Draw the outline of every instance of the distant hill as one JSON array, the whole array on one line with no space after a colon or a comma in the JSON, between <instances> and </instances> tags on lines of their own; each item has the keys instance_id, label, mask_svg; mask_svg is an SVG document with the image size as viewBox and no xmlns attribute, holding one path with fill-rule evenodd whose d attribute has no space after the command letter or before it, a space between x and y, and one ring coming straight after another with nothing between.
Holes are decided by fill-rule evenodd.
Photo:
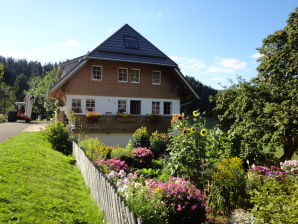
<instances>
[{"instance_id":1,"label":"distant hill","mask_svg":"<svg viewBox=\"0 0 298 224\"><path fill-rule=\"evenodd\" d=\"M199 109L200 112L206 112L206 116L211 117L213 116L213 108L215 107L215 103L213 102L211 103L209 99L211 95L212 96L216 95L218 92L218 90L214 89L211 87L203 84L199 81L194 78L194 77L187 76L185 77L187 81L195 91L200 98L200 99L196 101L182 100L181 102L182 108L182 112L186 113L187 114L191 114L193 110Z\"/></svg>"}]
</instances>

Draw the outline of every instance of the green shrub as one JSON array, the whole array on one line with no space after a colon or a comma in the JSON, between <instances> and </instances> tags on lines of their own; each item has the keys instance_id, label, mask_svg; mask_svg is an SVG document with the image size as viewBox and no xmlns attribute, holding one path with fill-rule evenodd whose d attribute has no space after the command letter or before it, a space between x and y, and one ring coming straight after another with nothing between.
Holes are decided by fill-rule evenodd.
<instances>
[{"instance_id":1,"label":"green shrub","mask_svg":"<svg viewBox=\"0 0 298 224\"><path fill-rule=\"evenodd\" d=\"M234 158L226 158L221 161L217 164L215 172L212 176L211 195L211 199L210 204L213 209L225 212L229 212L238 207L243 205L245 201L245 173L243 167L243 163L242 159L236 157Z\"/></svg>"},{"instance_id":2,"label":"green shrub","mask_svg":"<svg viewBox=\"0 0 298 224\"><path fill-rule=\"evenodd\" d=\"M253 206L251 211L256 220L257 223L284 223L291 224L298 223L297 196L298 198L298 177L294 175L286 175L285 177L279 178L275 176L269 176L249 177L249 191L250 199Z\"/></svg>"},{"instance_id":3,"label":"green shrub","mask_svg":"<svg viewBox=\"0 0 298 224\"><path fill-rule=\"evenodd\" d=\"M5 116L2 114L0 114L0 123L6 122L5 121Z\"/></svg>"},{"instance_id":4,"label":"green shrub","mask_svg":"<svg viewBox=\"0 0 298 224\"><path fill-rule=\"evenodd\" d=\"M148 132L146 127L142 127L138 129L134 132L132 139L132 144L134 148L141 147L150 147L150 142L149 140L150 136Z\"/></svg>"},{"instance_id":5,"label":"green shrub","mask_svg":"<svg viewBox=\"0 0 298 224\"><path fill-rule=\"evenodd\" d=\"M165 205L161 200L161 195L155 194L151 194L153 193L149 192L148 188L139 184L134 184L138 186L136 187L128 186L126 191L121 195L126 198L126 202L130 208L131 207L137 216L142 217L143 221L143 223L148 224L167 224L168 222L168 209ZM126 197L126 195L130 195L130 197Z\"/></svg>"},{"instance_id":6,"label":"green shrub","mask_svg":"<svg viewBox=\"0 0 298 224\"><path fill-rule=\"evenodd\" d=\"M78 144L90 159L93 160L97 159L102 160L110 159L111 157L112 148L108 146L107 146L101 142L96 138L87 138L78 142L80 143Z\"/></svg>"},{"instance_id":7,"label":"green shrub","mask_svg":"<svg viewBox=\"0 0 298 224\"><path fill-rule=\"evenodd\" d=\"M120 159L120 160L124 160L125 158L130 157L132 156L132 152L129 148L117 147L112 147L111 156L111 158L115 158L116 157Z\"/></svg>"},{"instance_id":8,"label":"green shrub","mask_svg":"<svg viewBox=\"0 0 298 224\"><path fill-rule=\"evenodd\" d=\"M128 166L131 167L133 163L132 153L132 149L131 151L130 147L124 147L126 148L120 147L112 147L111 156L111 158L117 158L121 160L121 161L125 161Z\"/></svg>"},{"instance_id":9,"label":"green shrub","mask_svg":"<svg viewBox=\"0 0 298 224\"><path fill-rule=\"evenodd\" d=\"M155 178L161 175L162 173L163 172L159 169L155 169L149 168L150 169L142 168L144 169L139 169L138 172L140 176L141 174L144 178L148 179L151 178Z\"/></svg>"},{"instance_id":10,"label":"green shrub","mask_svg":"<svg viewBox=\"0 0 298 224\"><path fill-rule=\"evenodd\" d=\"M59 122L48 125L43 132L46 138L51 144L53 148L54 149L68 155L72 153L72 143L70 139L69 133L65 128L63 123Z\"/></svg>"},{"instance_id":11,"label":"green shrub","mask_svg":"<svg viewBox=\"0 0 298 224\"><path fill-rule=\"evenodd\" d=\"M166 134L160 133L158 131L154 131L156 132L153 132L150 138L150 145L151 149L154 154L155 157L157 157L164 153L165 153L167 144L168 142L168 136Z\"/></svg>"},{"instance_id":12,"label":"green shrub","mask_svg":"<svg viewBox=\"0 0 298 224\"><path fill-rule=\"evenodd\" d=\"M68 111L66 115L68 120L72 123L74 122L74 111L69 111L69 113Z\"/></svg>"}]
</instances>

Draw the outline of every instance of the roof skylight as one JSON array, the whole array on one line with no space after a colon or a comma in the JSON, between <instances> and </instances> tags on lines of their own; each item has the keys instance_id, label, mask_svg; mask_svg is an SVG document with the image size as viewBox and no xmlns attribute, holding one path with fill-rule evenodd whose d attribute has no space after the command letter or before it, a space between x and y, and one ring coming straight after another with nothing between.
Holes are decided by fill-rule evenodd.
<instances>
[{"instance_id":1,"label":"roof skylight","mask_svg":"<svg viewBox=\"0 0 298 224\"><path fill-rule=\"evenodd\" d=\"M124 39L125 47L131 49L137 49L139 48L138 45L137 39L133 37L124 37Z\"/></svg>"}]
</instances>

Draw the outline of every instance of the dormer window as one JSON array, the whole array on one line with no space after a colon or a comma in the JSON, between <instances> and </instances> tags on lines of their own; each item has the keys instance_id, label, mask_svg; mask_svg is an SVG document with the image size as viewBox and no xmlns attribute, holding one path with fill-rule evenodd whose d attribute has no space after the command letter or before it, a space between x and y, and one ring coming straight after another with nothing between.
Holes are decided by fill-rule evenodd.
<instances>
[{"instance_id":1,"label":"dormer window","mask_svg":"<svg viewBox=\"0 0 298 224\"><path fill-rule=\"evenodd\" d=\"M138 45L137 39L133 37L124 37L125 48L133 49L137 49L139 48Z\"/></svg>"}]
</instances>

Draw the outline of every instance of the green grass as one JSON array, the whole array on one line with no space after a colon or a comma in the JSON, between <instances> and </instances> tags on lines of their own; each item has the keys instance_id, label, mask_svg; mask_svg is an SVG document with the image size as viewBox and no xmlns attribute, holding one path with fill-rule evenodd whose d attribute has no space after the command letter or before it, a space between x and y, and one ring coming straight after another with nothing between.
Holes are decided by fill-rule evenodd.
<instances>
[{"instance_id":1,"label":"green grass","mask_svg":"<svg viewBox=\"0 0 298 224\"><path fill-rule=\"evenodd\" d=\"M59 152L53 150L48 142L42 137L41 133L36 132L34 133L23 133L9 139L0 145L0 223L26 223L30 224L65 223L87 224L88 223L103 223L103 214L99 213L95 202L91 199L90 192L84 184L83 179L78 169L73 165L67 164L67 157Z\"/></svg>"}]
</instances>

